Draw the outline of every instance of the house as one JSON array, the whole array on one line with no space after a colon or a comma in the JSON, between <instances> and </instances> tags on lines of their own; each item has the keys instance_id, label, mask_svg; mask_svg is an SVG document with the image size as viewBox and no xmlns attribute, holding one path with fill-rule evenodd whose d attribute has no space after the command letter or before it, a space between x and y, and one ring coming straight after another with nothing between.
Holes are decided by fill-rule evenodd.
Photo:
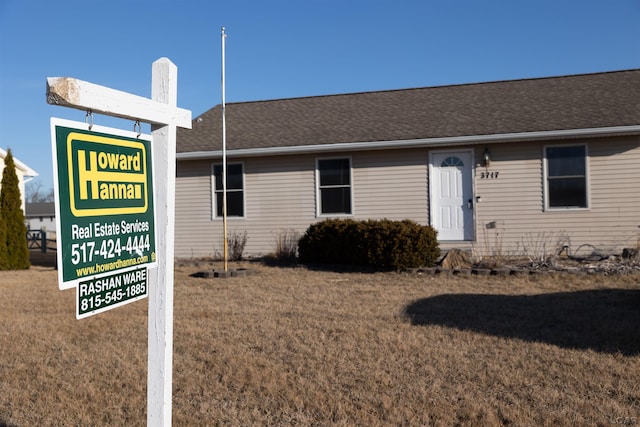
<instances>
[{"instance_id":1,"label":"house","mask_svg":"<svg viewBox=\"0 0 640 427\"><path fill-rule=\"evenodd\" d=\"M55 209L55 202L37 202L35 203L26 203L25 219L26 225L28 230L44 230L48 232L56 232Z\"/></svg>"},{"instance_id":2,"label":"house","mask_svg":"<svg viewBox=\"0 0 640 427\"><path fill-rule=\"evenodd\" d=\"M25 210L25 183L29 181L32 178L38 176L38 173L25 164L20 161L13 155L13 159L15 164L16 173L19 183L19 189L21 194L22 200L22 205L23 213ZM4 160L7 156L7 152L0 147L0 174L4 169L5 164Z\"/></svg>"},{"instance_id":3,"label":"house","mask_svg":"<svg viewBox=\"0 0 640 427\"><path fill-rule=\"evenodd\" d=\"M274 253L277 240L289 232L303 233L310 224L328 218L413 220L436 228L442 249L463 248L481 255L516 255L539 256L562 249L572 254L597 251L608 254L640 243L640 69L601 73L263 101L226 104L228 229L229 237L246 234L245 256ZM221 105L216 106L195 119L192 130L178 129L176 192L176 257L204 257L221 255L223 244L221 163L222 149Z\"/></svg>"}]
</instances>

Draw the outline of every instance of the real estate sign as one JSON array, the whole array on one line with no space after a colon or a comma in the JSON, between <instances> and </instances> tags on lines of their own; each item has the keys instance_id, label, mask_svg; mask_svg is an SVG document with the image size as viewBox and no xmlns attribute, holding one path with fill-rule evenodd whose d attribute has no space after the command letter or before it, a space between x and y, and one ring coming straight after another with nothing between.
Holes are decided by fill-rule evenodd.
<instances>
[{"instance_id":1,"label":"real estate sign","mask_svg":"<svg viewBox=\"0 0 640 427\"><path fill-rule=\"evenodd\" d=\"M140 273L141 268L156 266L156 250L151 143L151 137L121 130L96 126L90 127L85 123L51 118L56 208L58 269L60 290L81 286L77 291L78 318L106 306L115 305L147 295L146 273ZM127 288L138 285L135 289Z\"/></svg>"},{"instance_id":2,"label":"real estate sign","mask_svg":"<svg viewBox=\"0 0 640 427\"><path fill-rule=\"evenodd\" d=\"M146 266L132 270L118 271L113 274L94 276L79 282L76 293L76 317L79 319L105 311L144 298L148 296L147 270Z\"/></svg>"}]
</instances>

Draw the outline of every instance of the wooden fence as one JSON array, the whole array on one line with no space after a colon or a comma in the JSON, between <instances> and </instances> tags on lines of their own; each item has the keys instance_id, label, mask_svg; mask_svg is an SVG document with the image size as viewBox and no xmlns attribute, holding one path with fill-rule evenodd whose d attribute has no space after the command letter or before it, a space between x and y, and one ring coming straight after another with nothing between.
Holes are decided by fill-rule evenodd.
<instances>
[{"instance_id":1,"label":"wooden fence","mask_svg":"<svg viewBox=\"0 0 640 427\"><path fill-rule=\"evenodd\" d=\"M44 230L28 230L26 236L29 250L36 250L40 249L41 253L46 253L49 251L56 251L57 247L56 242L56 236L55 232L48 232Z\"/></svg>"}]
</instances>

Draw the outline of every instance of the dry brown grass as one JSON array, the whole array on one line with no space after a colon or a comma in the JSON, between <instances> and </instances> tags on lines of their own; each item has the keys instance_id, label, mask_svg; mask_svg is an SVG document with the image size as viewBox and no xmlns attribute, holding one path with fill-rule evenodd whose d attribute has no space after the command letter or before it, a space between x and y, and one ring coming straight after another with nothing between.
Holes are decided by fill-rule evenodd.
<instances>
[{"instance_id":1,"label":"dry brown grass","mask_svg":"<svg viewBox=\"0 0 640 427\"><path fill-rule=\"evenodd\" d=\"M640 423L640 285L637 277L565 276L528 278L467 278L407 275L391 273L339 273L254 266L259 274L245 278L203 279L189 277L198 268L180 267L176 269L173 419L175 426L300 426L603 425ZM78 321L74 319L74 291L58 291L55 270L34 266L30 271L0 273L0 425L19 426L52 425L144 425L146 421L146 300Z\"/></svg>"}]
</instances>

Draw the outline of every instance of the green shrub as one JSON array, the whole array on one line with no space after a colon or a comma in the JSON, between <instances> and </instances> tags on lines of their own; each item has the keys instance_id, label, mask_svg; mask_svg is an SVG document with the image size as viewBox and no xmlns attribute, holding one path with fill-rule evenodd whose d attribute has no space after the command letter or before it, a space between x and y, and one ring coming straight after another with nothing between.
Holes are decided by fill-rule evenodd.
<instances>
[{"instance_id":1,"label":"green shrub","mask_svg":"<svg viewBox=\"0 0 640 427\"><path fill-rule=\"evenodd\" d=\"M311 225L300 240L298 246L300 262L307 263L357 265L365 265L377 268L401 270L402 269L434 265L440 253L436 232L432 227L420 225L410 220L397 221L385 220L377 220L357 221L349 219L328 219Z\"/></svg>"}]
</instances>

